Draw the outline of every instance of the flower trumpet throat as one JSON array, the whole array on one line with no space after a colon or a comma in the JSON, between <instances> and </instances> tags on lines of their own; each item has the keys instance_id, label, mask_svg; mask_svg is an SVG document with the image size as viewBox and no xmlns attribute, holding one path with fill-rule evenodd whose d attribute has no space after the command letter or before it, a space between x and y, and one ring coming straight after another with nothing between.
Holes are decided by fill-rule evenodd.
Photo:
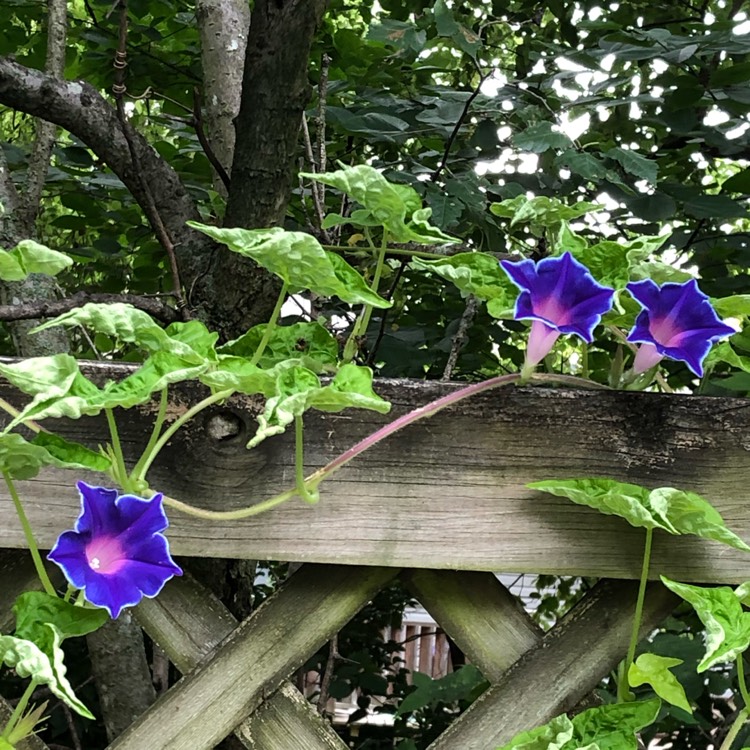
<instances>
[{"instance_id":1,"label":"flower trumpet throat","mask_svg":"<svg viewBox=\"0 0 750 750\"><path fill-rule=\"evenodd\" d=\"M514 316L517 320L529 319L533 321L527 349L524 371L529 373L550 351L561 334L574 334L588 343L593 342L593 331L603 315L613 307L614 290L598 283L585 266L567 252L558 257L546 258L538 262L527 260L517 262L501 261L500 265L520 291L515 307Z\"/></svg>"},{"instance_id":2,"label":"flower trumpet throat","mask_svg":"<svg viewBox=\"0 0 750 750\"><path fill-rule=\"evenodd\" d=\"M666 283L661 286L650 280L629 283L626 288L643 309L638 316L634 327L628 335L628 341L640 344L634 361L633 370L635 374L640 374L654 367L665 357L685 363L696 376L703 377L703 362L714 342L721 338L735 333L734 329L721 321L716 314L707 295L700 291L695 280L690 280L684 283Z\"/></svg>"}]
</instances>

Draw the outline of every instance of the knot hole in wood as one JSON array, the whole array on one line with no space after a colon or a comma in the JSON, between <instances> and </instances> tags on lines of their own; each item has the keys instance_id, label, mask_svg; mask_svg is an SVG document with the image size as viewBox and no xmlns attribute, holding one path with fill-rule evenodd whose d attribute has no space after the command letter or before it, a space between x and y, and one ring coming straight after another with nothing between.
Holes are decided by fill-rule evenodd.
<instances>
[{"instance_id":1,"label":"knot hole in wood","mask_svg":"<svg viewBox=\"0 0 750 750\"><path fill-rule=\"evenodd\" d=\"M207 433L211 439L217 442L225 442L233 440L241 436L245 433L245 422L240 416L229 410L223 410L217 413L213 413L207 418L205 426Z\"/></svg>"}]
</instances>

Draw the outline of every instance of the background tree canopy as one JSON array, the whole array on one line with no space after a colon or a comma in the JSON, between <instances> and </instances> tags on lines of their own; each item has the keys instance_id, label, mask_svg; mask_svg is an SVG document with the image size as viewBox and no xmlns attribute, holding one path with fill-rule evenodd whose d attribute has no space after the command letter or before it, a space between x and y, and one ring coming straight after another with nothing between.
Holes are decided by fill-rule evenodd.
<instances>
[{"instance_id":1,"label":"background tree canopy","mask_svg":"<svg viewBox=\"0 0 750 750\"><path fill-rule=\"evenodd\" d=\"M432 223L471 247L501 256L517 252L537 259L580 236L599 243L603 268L608 262L606 241L637 244L641 236L667 235L666 241L643 245L643 260L655 280L682 279L686 268L697 268L704 292L716 297L750 293L747 196L750 192L750 22L743 0L692 0L608 2L597 0L384 0L373 4L352 0L205 0L186 3L169 0L4 0L0 8L0 242L6 249L29 237L70 254L77 263L53 282L43 277L5 286L3 318L14 319L22 302L31 311L76 293L126 295L171 321L187 310L229 339L268 317L280 288L266 272L186 225L188 220L252 228L278 225L310 232L371 273L363 235L345 222L322 222L325 212L347 217L353 207L338 192L297 175L363 163L382 169L390 180L413 186L432 210ZM373 314L360 357L384 376L479 378L521 361L516 322L495 320L482 305L395 252L389 259L380 290L395 306ZM35 354L45 347L70 346L82 357L132 357L102 336L93 341L28 338L16 323L3 334L3 353ZM750 392L750 374L724 376L719 360L700 388ZM349 307L322 299L311 300L312 314L340 320ZM693 378L682 364L667 365L671 386L688 386ZM706 746L699 727L682 733L682 747ZM596 204L566 213L543 197ZM603 371L610 355L592 350L588 367ZM705 692L706 716L714 703ZM560 221L569 218L576 234Z\"/></svg>"}]
</instances>

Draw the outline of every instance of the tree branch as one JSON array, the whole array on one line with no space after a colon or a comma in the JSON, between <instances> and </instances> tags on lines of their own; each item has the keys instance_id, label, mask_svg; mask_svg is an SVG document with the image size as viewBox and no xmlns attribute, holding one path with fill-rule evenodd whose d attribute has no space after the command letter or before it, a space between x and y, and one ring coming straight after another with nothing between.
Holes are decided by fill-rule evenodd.
<instances>
[{"instance_id":1,"label":"tree branch","mask_svg":"<svg viewBox=\"0 0 750 750\"><path fill-rule=\"evenodd\" d=\"M178 311L164 303L158 298L127 294L111 294L78 292L70 297L62 299L0 305L0 321L32 320L55 317L90 302L106 304L116 302L128 303L149 314L156 319L166 324L172 323L181 319Z\"/></svg>"},{"instance_id":2,"label":"tree branch","mask_svg":"<svg viewBox=\"0 0 750 750\"><path fill-rule=\"evenodd\" d=\"M0 57L0 104L43 118L64 128L82 140L121 180L144 209L148 204L137 170L132 160L127 140L118 120L116 111L93 86L83 81L62 81L42 72L25 67L8 58ZM174 169L156 153L141 134L133 132L134 146L156 206L175 245L186 285L196 276L205 271L206 251L214 245L206 237L184 226L187 219L199 219L196 207Z\"/></svg>"}]
</instances>

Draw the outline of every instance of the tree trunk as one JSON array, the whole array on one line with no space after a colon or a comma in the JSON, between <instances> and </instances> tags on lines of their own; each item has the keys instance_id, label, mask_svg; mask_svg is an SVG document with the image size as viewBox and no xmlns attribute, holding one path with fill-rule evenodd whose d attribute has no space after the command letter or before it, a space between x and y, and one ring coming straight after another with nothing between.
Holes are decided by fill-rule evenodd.
<instances>
[{"instance_id":1,"label":"tree trunk","mask_svg":"<svg viewBox=\"0 0 750 750\"><path fill-rule=\"evenodd\" d=\"M103 627L87 636L87 640L95 681L109 741L113 741L154 702L157 696L151 680L151 675L146 659L142 632L129 610L124 610L118 619L109 621Z\"/></svg>"},{"instance_id":2,"label":"tree trunk","mask_svg":"<svg viewBox=\"0 0 750 750\"><path fill-rule=\"evenodd\" d=\"M14 247L20 240L33 238L36 234L35 226L56 134L56 125L37 118L35 129L35 138L28 167L25 193L19 195L13 184L4 155L0 152L0 201L11 215L0 233L0 244L7 249ZM52 329L36 334L29 334L40 320L15 321L9 327L16 353L21 356L39 356L69 351L69 342L64 328ZM67 32L67 0L48 0L46 72L57 78L63 78ZM53 300L58 297L58 287L54 278L43 274L33 274L19 282L7 282L0 284L0 300L4 305Z\"/></svg>"},{"instance_id":3,"label":"tree trunk","mask_svg":"<svg viewBox=\"0 0 750 750\"><path fill-rule=\"evenodd\" d=\"M196 0L196 14L201 40L201 56L203 75L203 91L202 118L206 127L208 140L213 152L226 171L230 173L235 143L234 120L239 111L242 87L243 68L247 45L247 38L250 22L250 8L247 0ZM227 191L222 181L214 174L214 188L226 197Z\"/></svg>"},{"instance_id":4,"label":"tree trunk","mask_svg":"<svg viewBox=\"0 0 750 750\"><path fill-rule=\"evenodd\" d=\"M258 228L283 224L292 184L294 158L298 151L300 121L310 93L308 81L308 60L312 42L326 6L325 0L256 0L252 15L244 71L241 107L236 121L236 139L225 225ZM210 309L213 325L226 337L237 336L251 326L268 319L280 288L280 282L248 260L232 254L222 247L217 250L209 273L197 284L192 297L193 304Z\"/></svg>"}]
</instances>

